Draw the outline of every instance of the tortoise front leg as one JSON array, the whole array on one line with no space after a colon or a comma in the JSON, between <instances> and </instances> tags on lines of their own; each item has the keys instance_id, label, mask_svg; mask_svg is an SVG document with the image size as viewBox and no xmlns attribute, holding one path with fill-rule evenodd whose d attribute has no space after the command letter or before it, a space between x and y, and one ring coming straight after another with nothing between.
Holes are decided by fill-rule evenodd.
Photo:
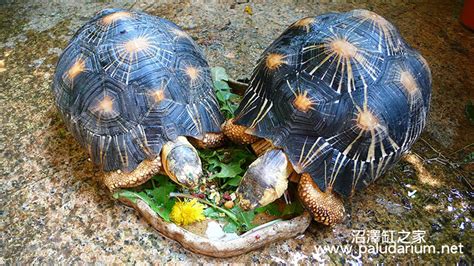
<instances>
[{"instance_id":1,"label":"tortoise front leg","mask_svg":"<svg viewBox=\"0 0 474 266\"><path fill-rule=\"evenodd\" d=\"M239 200L239 204L242 209L247 210L266 205L281 197L287 188L288 184L288 177L293 170L285 154L281 150L273 149L266 152L251 164L244 175L236 192Z\"/></svg>"},{"instance_id":2,"label":"tortoise front leg","mask_svg":"<svg viewBox=\"0 0 474 266\"><path fill-rule=\"evenodd\" d=\"M130 172L124 172L120 170L108 172L104 174L103 181L106 186L112 191L118 188L125 188L134 187L144 183L149 179L155 174L159 173L161 166L161 159L158 155L155 159L147 159L140 163L137 168Z\"/></svg>"},{"instance_id":3,"label":"tortoise front leg","mask_svg":"<svg viewBox=\"0 0 474 266\"><path fill-rule=\"evenodd\" d=\"M256 142L259 138L255 136L248 134L245 132L248 128L244 126L234 124L234 119L228 119L222 126L222 132L233 142L239 144L247 145Z\"/></svg>"},{"instance_id":4,"label":"tortoise front leg","mask_svg":"<svg viewBox=\"0 0 474 266\"><path fill-rule=\"evenodd\" d=\"M192 138L190 139L191 143L192 143L199 148L205 149L210 148L214 148L222 146L224 142L225 137L223 133L207 133L201 138L203 139Z\"/></svg>"},{"instance_id":5,"label":"tortoise front leg","mask_svg":"<svg viewBox=\"0 0 474 266\"><path fill-rule=\"evenodd\" d=\"M298 187L298 195L303 205L310 213L317 222L327 225L333 225L342 222L345 212L342 200L329 188L326 189L326 192L322 192L312 178L308 173L303 173L301 176Z\"/></svg>"}]
</instances>

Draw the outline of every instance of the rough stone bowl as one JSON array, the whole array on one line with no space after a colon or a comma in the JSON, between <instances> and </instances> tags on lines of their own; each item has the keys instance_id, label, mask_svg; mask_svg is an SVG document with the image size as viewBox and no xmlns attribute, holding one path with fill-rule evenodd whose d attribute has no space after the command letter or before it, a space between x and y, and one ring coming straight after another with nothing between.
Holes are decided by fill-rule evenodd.
<instances>
[{"instance_id":1,"label":"rough stone bowl","mask_svg":"<svg viewBox=\"0 0 474 266\"><path fill-rule=\"evenodd\" d=\"M151 226L164 236L180 243L186 249L196 253L219 258L225 258L240 255L260 248L266 245L274 242L291 238L303 233L311 223L311 217L306 211L301 215L288 220L278 220L269 222L261 225L233 239L227 240L213 240L189 231L173 223L167 222L157 215L144 201L137 199L135 203L125 198L119 198L119 201L133 208L139 212Z\"/></svg>"}]
</instances>

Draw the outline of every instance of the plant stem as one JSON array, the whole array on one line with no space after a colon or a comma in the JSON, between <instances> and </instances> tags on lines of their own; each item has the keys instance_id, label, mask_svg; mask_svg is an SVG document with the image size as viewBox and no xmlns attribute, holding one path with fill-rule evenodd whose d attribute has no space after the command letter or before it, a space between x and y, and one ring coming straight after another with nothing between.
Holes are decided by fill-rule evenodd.
<instances>
[{"instance_id":1,"label":"plant stem","mask_svg":"<svg viewBox=\"0 0 474 266\"><path fill-rule=\"evenodd\" d=\"M179 193L175 192L172 192L168 195L171 197L179 197L183 198L196 199L200 202L210 206L220 211L228 216L231 220L238 225L240 224L238 218L231 212L214 204L210 202L188 194Z\"/></svg>"},{"instance_id":2,"label":"plant stem","mask_svg":"<svg viewBox=\"0 0 474 266\"><path fill-rule=\"evenodd\" d=\"M223 184L220 188L223 189L229 184L227 182Z\"/></svg>"},{"instance_id":3,"label":"plant stem","mask_svg":"<svg viewBox=\"0 0 474 266\"><path fill-rule=\"evenodd\" d=\"M459 152L472 146L474 146L474 143L470 143L472 144L469 144L447 155L450 156Z\"/></svg>"}]
</instances>

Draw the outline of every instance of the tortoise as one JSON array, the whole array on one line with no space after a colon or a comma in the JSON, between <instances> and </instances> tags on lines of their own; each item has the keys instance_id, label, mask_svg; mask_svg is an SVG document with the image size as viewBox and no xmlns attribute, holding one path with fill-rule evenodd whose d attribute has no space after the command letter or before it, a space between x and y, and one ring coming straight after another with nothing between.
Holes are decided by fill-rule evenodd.
<instances>
[{"instance_id":1,"label":"tortoise","mask_svg":"<svg viewBox=\"0 0 474 266\"><path fill-rule=\"evenodd\" d=\"M281 196L288 186L288 177L293 170L299 178L297 193L300 200L316 221L328 225L340 223L344 217L343 199L348 198L375 181L400 159L410 148L420 135L426 123L431 95L431 73L426 60L405 42L392 24L376 13L365 10L353 10L345 13L331 13L301 19L290 26L264 51L253 71L249 85L233 119L226 121L223 125L223 131L232 141L244 144L258 143L259 138L267 143L262 155L250 165L237 190L241 208L249 209L268 204Z\"/></svg>"},{"instance_id":2,"label":"tortoise","mask_svg":"<svg viewBox=\"0 0 474 266\"><path fill-rule=\"evenodd\" d=\"M200 147L215 147L223 142L224 137L220 130L220 126L224 120L212 87L209 66L202 52L189 35L172 22L140 12L121 9L107 9L97 13L94 17L77 31L60 57L56 69L53 86L56 104L65 123L75 138L87 151L92 161L104 171L103 181L110 190L140 185L162 169L174 181L181 185L191 188L196 186L202 173L201 162L195 148L189 141Z\"/></svg>"}]
</instances>

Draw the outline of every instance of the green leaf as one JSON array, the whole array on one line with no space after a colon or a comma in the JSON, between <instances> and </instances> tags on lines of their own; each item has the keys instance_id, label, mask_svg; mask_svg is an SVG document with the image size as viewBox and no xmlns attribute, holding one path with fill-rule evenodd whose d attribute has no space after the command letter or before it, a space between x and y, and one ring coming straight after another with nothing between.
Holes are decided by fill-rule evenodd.
<instances>
[{"instance_id":1,"label":"green leaf","mask_svg":"<svg viewBox=\"0 0 474 266\"><path fill-rule=\"evenodd\" d=\"M216 152L215 150L211 150L207 149L208 150L198 150L198 151L200 158L206 160L216 156Z\"/></svg>"},{"instance_id":2,"label":"green leaf","mask_svg":"<svg viewBox=\"0 0 474 266\"><path fill-rule=\"evenodd\" d=\"M217 100L218 100L220 105L220 109L224 116L228 119L232 118L236 109L241 98L239 95L232 93L230 88L227 82L229 78L224 68L220 67L211 68L211 74L213 81L214 88Z\"/></svg>"},{"instance_id":3,"label":"green leaf","mask_svg":"<svg viewBox=\"0 0 474 266\"><path fill-rule=\"evenodd\" d=\"M164 205L164 206L159 207L159 211L157 212L165 221L169 222L170 220L170 214L174 205L176 201L174 198L170 198Z\"/></svg>"},{"instance_id":4,"label":"green leaf","mask_svg":"<svg viewBox=\"0 0 474 266\"><path fill-rule=\"evenodd\" d=\"M285 204L283 209L281 212L279 205L275 202L273 202L265 206L254 209L256 213L261 213L265 212L270 215L277 216L298 215L300 215L304 210L301 204L297 201L294 201L290 204Z\"/></svg>"},{"instance_id":5,"label":"green leaf","mask_svg":"<svg viewBox=\"0 0 474 266\"><path fill-rule=\"evenodd\" d=\"M239 162L231 161L233 162L227 164L223 163L222 163L217 167L221 168L215 173L210 176L211 179L216 177L219 178L230 178L234 177L239 174L240 174L245 170L241 168L241 163Z\"/></svg>"},{"instance_id":6,"label":"green leaf","mask_svg":"<svg viewBox=\"0 0 474 266\"><path fill-rule=\"evenodd\" d=\"M209 176L210 179L217 178L222 179L224 184L225 183L230 181L230 185L237 186L241 177L246 170L248 165L256 158L248 149L237 147L231 147L229 148L223 148L211 152L207 151L200 151L199 154L203 163L203 167L210 173Z\"/></svg>"},{"instance_id":7,"label":"green leaf","mask_svg":"<svg viewBox=\"0 0 474 266\"><path fill-rule=\"evenodd\" d=\"M174 199L170 199L166 204L167 205L161 204L157 204L153 199L153 198L146 196L148 195L144 192L139 192L138 194L140 195L140 199L144 200L150 207L155 212L166 221L169 222L170 220L169 215L171 212L171 210L174 205Z\"/></svg>"},{"instance_id":8,"label":"green leaf","mask_svg":"<svg viewBox=\"0 0 474 266\"><path fill-rule=\"evenodd\" d=\"M245 161L246 164L249 164L253 162L256 158L256 156L247 148L242 148L234 151L233 156L237 159L241 161Z\"/></svg>"},{"instance_id":9,"label":"green leaf","mask_svg":"<svg viewBox=\"0 0 474 266\"><path fill-rule=\"evenodd\" d=\"M228 80L228 76L224 68L219 66L217 67L212 67L211 70L211 75L213 80L223 80L227 81Z\"/></svg>"},{"instance_id":10,"label":"green leaf","mask_svg":"<svg viewBox=\"0 0 474 266\"><path fill-rule=\"evenodd\" d=\"M273 202L265 206L260 207L256 209L255 210L256 213L263 213L265 212L270 215L277 216L281 216L282 214L278 205L276 202Z\"/></svg>"},{"instance_id":11,"label":"green leaf","mask_svg":"<svg viewBox=\"0 0 474 266\"><path fill-rule=\"evenodd\" d=\"M227 185L234 186L235 187L239 185L242 178L242 176L234 176L236 177L229 178L227 182L224 184Z\"/></svg>"},{"instance_id":12,"label":"green leaf","mask_svg":"<svg viewBox=\"0 0 474 266\"><path fill-rule=\"evenodd\" d=\"M140 197L134 192L126 190L121 190L119 191L118 191L113 194L113 198L117 199L122 198L126 198L133 202L134 203L136 203L136 199Z\"/></svg>"},{"instance_id":13,"label":"green leaf","mask_svg":"<svg viewBox=\"0 0 474 266\"><path fill-rule=\"evenodd\" d=\"M208 207L203 211L203 215L206 217L214 219L218 219L223 218L223 217L219 211L211 207Z\"/></svg>"},{"instance_id":14,"label":"green leaf","mask_svg":"<svg viewBox=\"0 0 474 266\"><path fill-rule=\"evenodd\" d=\"M135 203L137 199L141 199L143 201L154 211L161 217L166 221L169 222L170 220L169 216L173 207L175 203L175 198L169 198L170 191L171 193L176 189L176 185L170 181L168 177L163 175L153 176L151 183L155 181L160 185L151 189L144 189L144 191L136 192L128 190L122 190L114 194L114 197L117 198L123 197L128 199Z\"/></svg>"},{"instance_id":15,"label":"green leaf","mask_svg":"<svg viewBox=\"0 0 474 266\"><path fill-rule=\"evenodd\" d=\"M283 216L288 215L298 215L302 214L304 210L303 207L299 201L294 201L290 204L285 205L285 207L281 215Z\"/></svg>"},{"instance_id":16,"label":"green leaf","mask_svg":"<svg viewBox=\"0 0 474 266\"><path fill-rule=\"evenodd\" d=\"M252 222L255 217L255 214L253 210L252 211L242 212L240 214L241 219L243 222L245 226L245 229L248 230L256 226L252 223Z\"/></svg>"},{"instance_id":17,"label":"green leaf","mask_svg":"<svg viewBox=\"0 0 474 266\"><path fill-rule=\"evenodd\" d=\"M216 90L220 93L225 94L233 94L230 91L231 89L226 81L220 80L214 80L214 86Z\"/></svg>"},{"instance_id":18,"label":"green leaf","mask_svg":"<svg viewBox=\"0 0 474 266\"><path fill-rule=\"evenodd\" d=\"M224 93L220 91L216 91L216 96L218 100L221 105L226 103L224 102L226 101ZM221 108L222 110L222 107Z\"/></svg>"},{"instance_id":19,"label":"green leaf","mask_svg":"<svg viewBox=\"0 0 474 266\"><path fill-rule=\"evenodd\" d=\"M249 230L256 226L252 223L252 222L255 217L255 213L254 210L247 211L243 211L238 205L235 205L231 210L236 216L239 221L241 222L241 226L242 226L244 230Z\"/></svg>"},{"instance_id":20,"label":"green leaf","mask_svg":"<svg viewBox=\"0 0 474 266\"><path fill-rule=\"evenodd\" d=\"M238 225L236 225L236 224L232 222L228 222L223 228L223 231L226 233L234 233L238 231Z\"/></svg>"},{"instance_id":21,"label":"green leaf","mask_svg":"<svg viewBox=\"0 0 474 266\"><path fill-rule=\"evenodd\" d=\"M160 205L164 204L169 201L169 194L174 191L176 190L176 185L170 181L169 177L163 175L159 175L153 178L160 184L159 187L155 188L151 190L146 190L147 193L151 195L155 199L157 204Z\"/></svg>"},{"instance_id":22,"label":"green leaf","mask_svg":"<svg viewBox=\"0 0 474 266\"><path fill-rule=\"evenodd\" d=\"M123 197L128 199L135 203L137 199L141 199L143 201L154 211L161 217L162 217L165 221L170 222L169 215L174 204L174 200L170 200L167 204L166 206L160 206L150 197L144 192L135 192L126 190L122 190L114 194L114 197L118 198Z\"/></svg>"}]
</instances>

